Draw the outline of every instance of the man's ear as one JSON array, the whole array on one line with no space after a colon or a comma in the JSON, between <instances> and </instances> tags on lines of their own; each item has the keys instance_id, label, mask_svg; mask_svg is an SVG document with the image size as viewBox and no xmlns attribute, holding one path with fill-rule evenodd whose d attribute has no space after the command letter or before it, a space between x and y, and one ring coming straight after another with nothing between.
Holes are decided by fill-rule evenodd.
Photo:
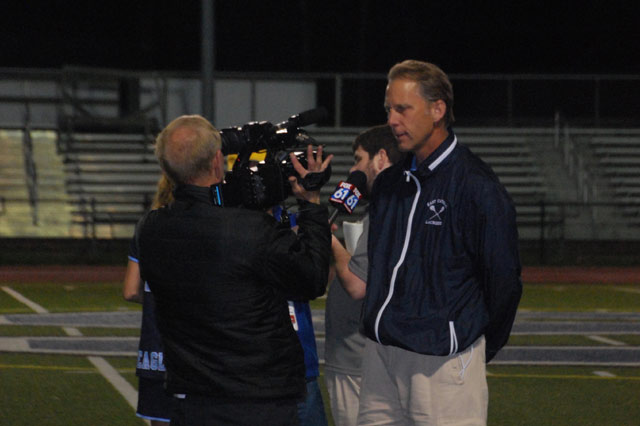
<instances>
[{"instance_id":1,"label":"man's ear","mask_svg":"<svg viewBox=\"0 0 640 426\"><path fill-rule=\"evenodd\" d=\"M431 112L434 123L439 123L444 117L446 113L447 109L446 103L441 99L439 99L431 103Z\"/></svg>"},{"instance_id":2,"label":"man's ear","mask_svg":"<svg viewBox=\"0 0 640 426\"><path fill-rule=\"evenodd\" d=\"M381 148L375 155L373 160L374 162L374 166L376 173L380 172L390 165L392 164L389 159L388 154L384 148Z\"/></svg>"}]
</instances>

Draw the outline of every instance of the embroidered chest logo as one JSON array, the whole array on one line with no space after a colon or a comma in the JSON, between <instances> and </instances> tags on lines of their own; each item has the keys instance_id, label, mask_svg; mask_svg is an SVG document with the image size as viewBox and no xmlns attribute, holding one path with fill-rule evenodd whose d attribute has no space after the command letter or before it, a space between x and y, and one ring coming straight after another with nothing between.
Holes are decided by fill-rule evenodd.
<instances>
[{"instance_id":1,"label":"embroidered chest logo","mask_svg":"<svg viewBox=\"0 0 640 426\"><path fill-rule=\"evenodd\" d=\"M441 226L443 222L443 214L447 208L447 204L444 200L440 199L435 199L427 203L428 211L428 218L424 224L430 225Z\"/></svg>"}]
</instances>

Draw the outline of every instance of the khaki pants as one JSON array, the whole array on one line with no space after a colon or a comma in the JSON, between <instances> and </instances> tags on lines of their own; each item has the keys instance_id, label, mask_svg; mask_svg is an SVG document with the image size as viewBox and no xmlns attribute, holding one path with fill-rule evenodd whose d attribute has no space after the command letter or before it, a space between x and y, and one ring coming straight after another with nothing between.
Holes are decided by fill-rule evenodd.
<instances>
[{"instance_id":1,"label":"khaki pants","mask_svg":"<svg viewBox=\"0 0 640 426\"><path fill-rule=\"evenodd\" d=\"M359 395L360 391L361 377L352 375L336 373L325 369L325 379L330 399L331 411L336 426L356 426L359 406Z\"/></svg>"},{"instance_id":2,"label":"khaki pants","mask_svg":"<svg viewBox=\"0 0 640 426\"><path fill-rule=\"evenodd\" d=\"M485 340L483 335L462 353L442 357L417 354L397 347L381 345L371 340L367 340L365 348L362 369L362 383L358 421L358 425L453 425L466 426L487 425L488 391L486 376L485 353Z\"/></svg>"}]
</instances>

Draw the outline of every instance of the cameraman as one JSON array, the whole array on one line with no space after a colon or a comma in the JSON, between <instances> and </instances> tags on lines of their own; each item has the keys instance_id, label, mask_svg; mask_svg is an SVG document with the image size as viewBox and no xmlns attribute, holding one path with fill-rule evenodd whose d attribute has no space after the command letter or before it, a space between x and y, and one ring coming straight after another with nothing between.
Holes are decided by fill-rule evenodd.
<instances>
[{"instance_id":1,"label":"cameraman","mask_svg":"<svg viewBox=\"0 0 640 426\"><path fill-rule=\"evenodd\" d=\"M220 133L205 119L199 116L182 116L170 123L159 135L156 142L156 155L164 172L176 185L174 202L163 208L149 212L138 224L140 266L142 278L147 281L156 298L157 321L165 349L166 391L176 397L171 420L171 425L298 425L296 406L305 394L305 369L302 349L292 326L286 299L312 299L324 293L328 275L331 237L326 208L313 203L319 200L318 193L306 191L291 178L294 192L301 204L298 220L299 233L280 227L272 216L255 210L221 207L219 186L224 175ZM308 171L298 163L293 163L301 177L312 171L323 171L328 165L330 157L323 161L319 150L317 158L308 158Z\"/></svg>"}]
</instances>

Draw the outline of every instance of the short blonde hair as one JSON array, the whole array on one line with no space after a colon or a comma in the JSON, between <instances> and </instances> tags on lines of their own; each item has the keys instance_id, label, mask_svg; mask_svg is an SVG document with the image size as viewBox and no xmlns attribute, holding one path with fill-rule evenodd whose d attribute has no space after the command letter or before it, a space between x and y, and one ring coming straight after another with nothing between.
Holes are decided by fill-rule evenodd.
<instances>
[{"instance_id":1,"label":"short blonde hair","mask_svg":"<svg viewBox=\"0 0 640 426\"><path fill-rule=\"evenodd\" d=\"M211 171L211 161L221 146L221 139L220 132L207 120L203 117L198 115L185 115L175 119L164 128L156 138L155 154L163 171L175 185L188 183ZM178 139L173 139L175 132L182 129L191 130L181 135Z\"/></svg>"},{"instance_id":2,"label":"short blonde hair","mask_svg":"<svg viewBox=\"0 0 640 426\"><path fill-rule=\"evenodd\" d=\"M453 112L453 104L454 98L452 85L448 77L439 67L434 64L426 62L414 60L406 60L393 66L388 73L388 81L402 78L411 80L418 83L422 97L429 102L434 102L441 99L446 105L446 110L444 118L445 126L450 126L455 120Z\"/></svg>"}]
</instances>

